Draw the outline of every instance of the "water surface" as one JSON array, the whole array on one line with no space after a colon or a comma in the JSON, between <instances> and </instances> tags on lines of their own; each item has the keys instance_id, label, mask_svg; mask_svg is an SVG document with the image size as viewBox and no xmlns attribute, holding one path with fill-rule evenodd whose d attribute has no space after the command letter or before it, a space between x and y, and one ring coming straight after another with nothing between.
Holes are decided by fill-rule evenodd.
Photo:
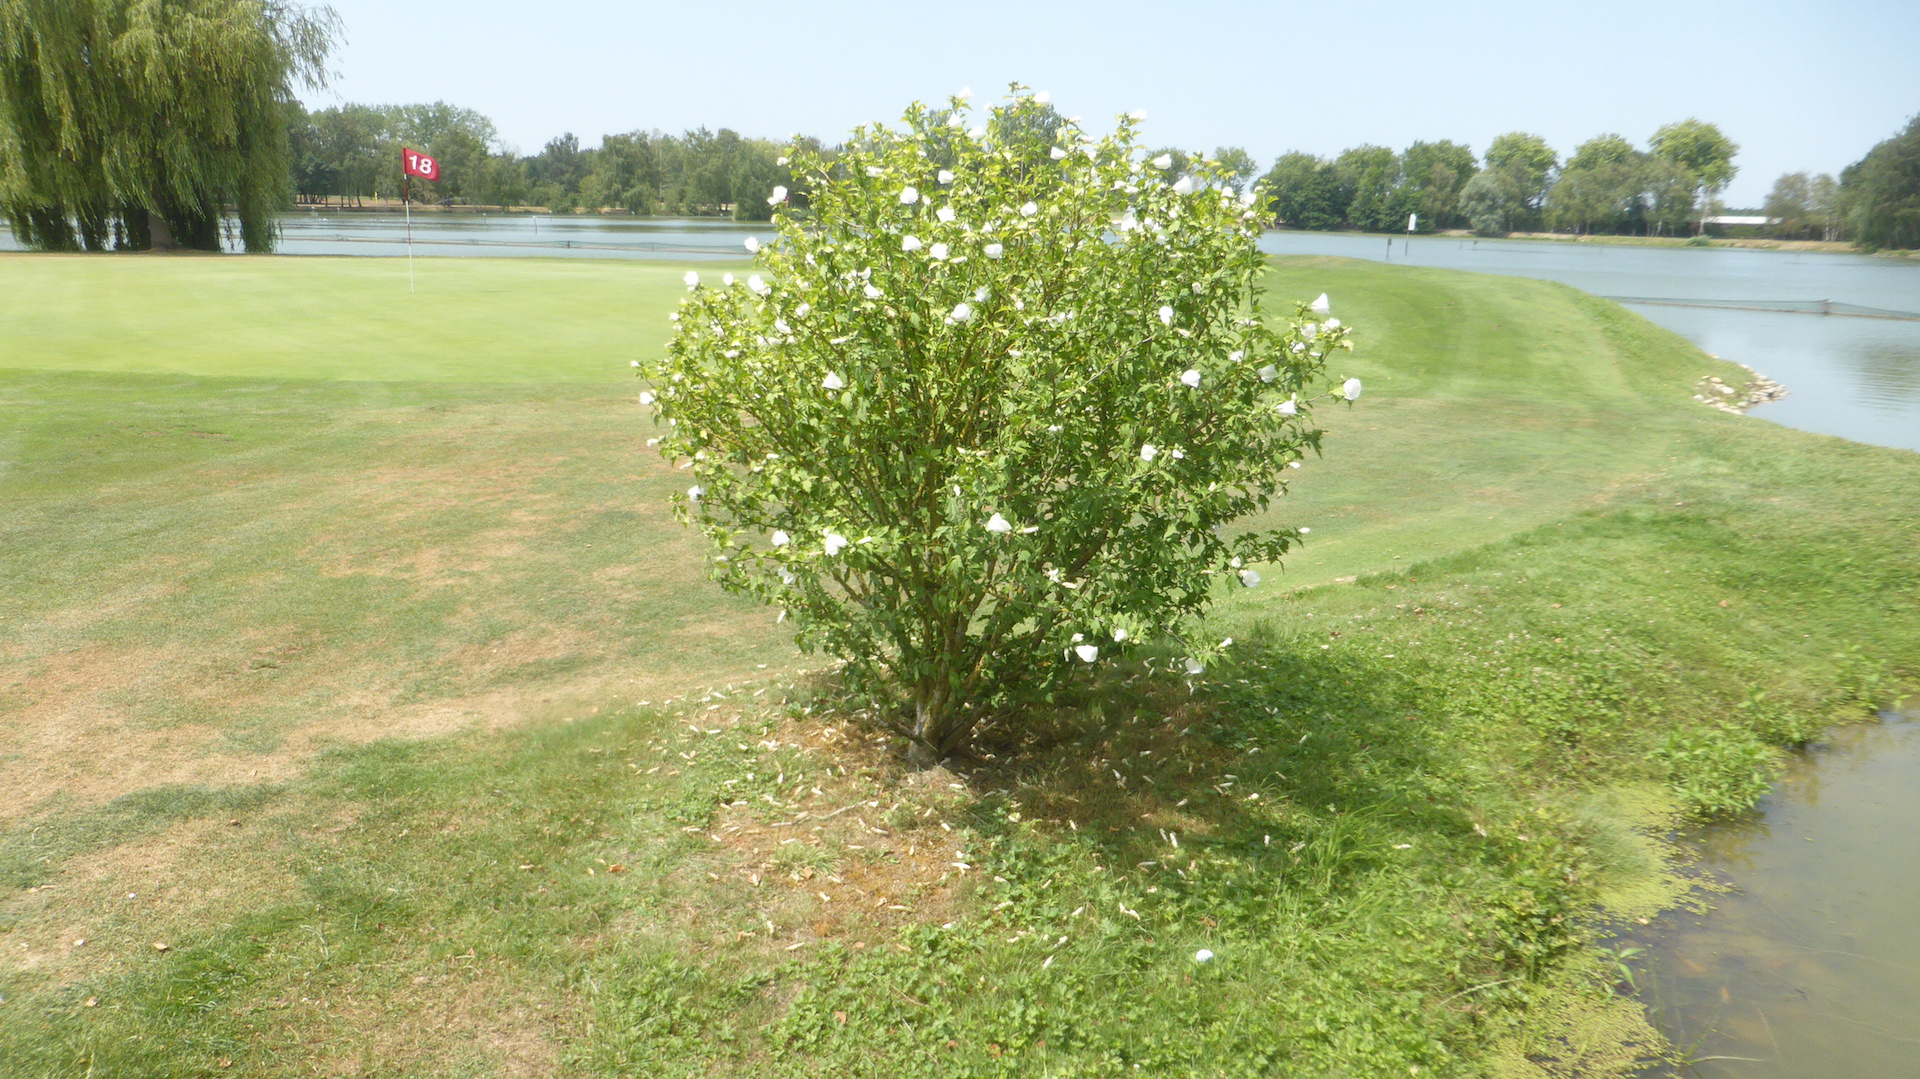
<instances>
[{"instance_id":1,"label":"water surface","mask_svg":"<svg viewBox=\"0 0 1920 1079\"><path fill-rule=\"evenodd\" d=\"M1276 254L1318 254L1554 280L1622 301L1651 321L1680 334L1708 353L1744 364L1787 386L1787 398L1757 407L1749 414L1796 428L1888 446L1920 450L1920 321L1628 302L1628 298L1761 304L1820 300L1920 315L1920 261L1835 253L1725 248L1642 247L1616 244L1431 237L1387 238L1375 235L1273 231L1262 237L1261 249Z\"/></svg>"},{"instance_id":2,"label":"water surface","mask_svg":"<svg viewBox=\"0 0 1920 1079\"><path fill-rule=\"evenodd\" d=\"M1699 838L1703 868L1732 887L1706 914L1668 914L1643 933L1652 945L1639 982L1657 1023L1696 1063L1656 1075L1692 1079L1907 1079L1920 1074L1920 807L1920 711L1834 732L1830 741L1797 757L1774 792L1747 818L1707 829Z\"/></svg>"}]
</instances>

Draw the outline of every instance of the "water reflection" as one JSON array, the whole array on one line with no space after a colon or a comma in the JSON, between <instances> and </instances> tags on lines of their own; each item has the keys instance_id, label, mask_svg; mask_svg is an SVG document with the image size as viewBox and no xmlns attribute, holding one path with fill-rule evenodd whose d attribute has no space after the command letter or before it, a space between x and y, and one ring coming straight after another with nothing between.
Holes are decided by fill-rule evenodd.
<instances>
[{"instance_id":1,"label":"water reflection","mask_svg":"<svg viewBox=\"0 0 1920 1079\"><path fill-rule=\"evenodd\" d=\"M1914 898L1920 891L1920 763L1920 712L1838 732L1830 743L1796 758L1778 789L1751 818L1710 828L1698 837L1705 867L1735 886L1707 915L1667 915L1647 931L1652 947L1641 984L1656 1020L1695 1063L1657 1075L1722 1079L1903 1079L1920 1073L1920 929Z\"/></svg>"}]
</instances>

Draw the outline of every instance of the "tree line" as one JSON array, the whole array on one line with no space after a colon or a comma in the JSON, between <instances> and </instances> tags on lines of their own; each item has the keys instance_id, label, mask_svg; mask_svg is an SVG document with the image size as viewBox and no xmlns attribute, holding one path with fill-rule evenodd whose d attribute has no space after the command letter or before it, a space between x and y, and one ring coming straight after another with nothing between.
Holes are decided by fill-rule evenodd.
<instances>
[{"instance_id":1,"label":"tree line","mask_svg":"<svg viewBox=\"0 0 1920 1079\"><path fill-rule=\"evenodd\" d=\"M459 205L768 218L767 191L783 185L802 209L809 194L785 166L790 142L750 138L730 129L610 134L590 149L571 133L552 139L537 154L521 155L505 145L487 116L447 103L390 106L346 105L310 112L295 99L295 84L319 87L339 28L326 9L305 10L291 0L5 0L0 3L0 207L18 239L40 250L97 250L176 246L217 250L233 220L248 251L271 250L277 212L293 201L354 203L395 197L401 189L399 146L410 145L441 158L443 180L415 185L421 199ZM1286 228L1388 231L1468 228L1487 234L1533 230L1660 235L1700 232L1732 176L1738 147L1713 124L1690 118L1654 131L1643 150L1616 133L1588 139L1563 161L1541 136L1516 131L1494 138L1481 156L1454 141L1416 142L1400 152L1372 144L1350 148L1330 160L1299 152L1283 154L1264 175L1268 211ZM1791 173L1776 182L1764 209L1774 236L1850 240L1866 248L1920 248L1920 117L1834 177ZM1254 182L1259 166L1243 148L1221 146L1210 158L1238 191ZM1051 132L1062 120L1047 107L1032 121ZM1180 172L1202 157L1166 148ZM830 159L838 150L800 139Z\"/></svg>"},{"instance_id":2,"label":"tree line","mask_svg":"<svg viewBox=\"0 0 1920 1079\"><path fill-rule=\"evenodd\" d=\"M632 214L729 215L740 220L766 220L772 213L765 196L777 185L795 187L785 156L794 143L745 137L726 127L716 132L703 127L678 135L642 130L604 136L599 147L584 148L571 131L548 141L538 154L522 155L503 145L491 120L473 110L438 102L427 105L377 106L352 104L303 113L293 119L289 136L295 197L300 203L357 205L369 200L401 197L400 149L404 144L438 158L443 178L434 183L413 179L411 197L417 201L480 207L540 207L559 214L582 210L617 210ZM801 144L822 150L817 140L800 139Z\"/></svg>"}]
</instances>

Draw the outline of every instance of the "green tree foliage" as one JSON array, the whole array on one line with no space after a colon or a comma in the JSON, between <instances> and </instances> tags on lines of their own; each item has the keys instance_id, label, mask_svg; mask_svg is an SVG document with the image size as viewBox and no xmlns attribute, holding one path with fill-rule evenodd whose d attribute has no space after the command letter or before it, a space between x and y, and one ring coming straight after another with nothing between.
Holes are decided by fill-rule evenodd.
<instances>
[{"instance_id":1,"label":"green tree foliage","mask_svg":"<svg viewBox=\"0 0 1920 1079\"><path fill-rule=\"evenodd\" d=\"M1300 229L1327 230L1337 228L1346 219L1347 199L1333 165L1325 160L1303 152L1292 152L1281 156L1260 182L1272 214L1281 224Z\"/></svg>"},{"instance_id":2,"label":"green tree foliage","mask_svg":"<svg viewBox=\"0 0 1920 1079\"><path fill-rule=\"evenodd\" d=\"M1814 230L1812 203L1812 181L1806 172L1784 174L1776 180L1763 205L1763 213L1772 220L1768 227L1769 234L1782 239L1805 239Z\"/></svg>"},{"instance_id":3,"label":"green tree foliage","mask_svg":"<svg viewBox=\"0 0 1920 1079\"><path fill-rule=\"evenodd\" d=\"M1467 218L1476 234L1495 237L1511 230L1514 207L1524 206L1524 197L1508 173L1487 167L1475 174L1462 189L1459 204L1461 214Z\"/></svg>"},{"instance_id":4,"label":"green tree foliage","mask_svg":"<svg viewBox=\"0 0 1920 1079\"><path fill-rule=\"evenodd\" d=\"M1229 187L1236 195L1243 194L1260 172L1257 160L1244 148L1236 146L1216 147L1213 158L1226 176Z\"/></svg>"},{"instance_id":5,"label":"green tree foliage","mask_svg":"<svg viewBox=\"0 0 1920 1079\"><path fill-rule=\"evenodd\" d=\"M1435 142L1416 141L1401 156L1401 171L1405 202L1411 212L1417 212L1419 230L1424 231L1456 227L1464 220L1459 208L1460 193L1476 171L1477 163L1470 147L1447 140Z\"/></svg>"},{"instance_id":6,"label":"green tree foliage","mask_svg":"<svg viewBox=\"0 0 1920 1079\"><path fill-rule=\"evenodd\" d=\"M1641 197L1645 172L1643 156L1622 135L1604 134L1579 145L1548 192L1547 214L1554 227L1582 233L1628 231L1634 219L1644 213Z\"/></svg>"},{"instance_id":7,"label":"green tree foliage","mask_svg":"<svg viewBox=\"0 0 1920 1079\"><path fill-rule=\"evenodd\" d=\"M1739 148L1714 125L1693 118L1660 127L1649 140L1653 156L1677 167L1692 177L1696 188L1697 231L1704 231L1704 219L1709 213L1714 196L1730 182L1738 170L1731 162Z\"/></svg>"},{"instance_id":8,"label":"green tree foliage","mask_svg":"<svg viewBox=\"0 0 1920 1079\"><path fill-rule=\"evenodd\" d=\"M1257 290L1265 270L1253 197L1234 198L1222 168L1201 161L1183 176L1166 151L1147 158L1124 117L1117 133L1097 140L1071 121L1054 127L1028 122L1044 105L1019 95L970 129L949 127L944 114L915 105L900 128L864 128L836 165L799 150L792 167L814 187L810 220L776 213L778 240L756 248L768 275L705 284L693 272L666 355L645 368L667 458L687 465L690 485L675 507L715 541L715 579L793 614L802 643L843 657L852 684L874 695L923 765L962 749L980 724L1011 720L1021 699L1152 638L1180 640L1220 587L1257 585L1255 564L1277 560L1299 535L1293 528L1251 533L1232 527L1283 491L1287 466L1319 443L1306 415L1330 351L1346 346L1346 329L1301 307L1297 318L1263 320ZM1211 650L1188 642L1188 669L1200 670Z\"/></svg>"},{"instance_id":9,"label":"green tree foliage","mask_svg":"<svg viewBox=\"0 0 1920 1079\"><path fill-rule=\"evenodd\" d=\"M1353 227L1368 231L1398 231L1404 228L1408 203L1401 197L1399 160L1391 149L1370 145L1363 145L1345 151L1334 161L1334 169L1347 200L1346 219Z\"/></svg>"},{"instance_id":10,"label":"green tree foliage","mask_svg":"<svg viewBox=\"0 0 1920 1079\"><path fill-rule=\"evenodd\" d=\"M104 249L115 232L126 247L145 247L150 241L218 251L223 208L235 206L248 251L270 250L274 234L273 214L289 196L290 157L288 123L296 80L317 86L335 32L332 13L270 0L0 0L0 205L23 240L41 249Z\"/></svg>"},{"instance_id":11,"label":"green tree foliage","mask_svg":"<svg viewBox=\"0 0 1920 1079\"><path fill-rule=\"evenodd\" d=\"M1521 132L1512 132L1495 137L1484 156L1486 170L1496 173L1498 188L1507 201L1503 209L1507 229L1526 228L1538 222L1558 163L1558 155L1540 136Z\"/></svg>"},{"instance_id":12,"label":"green tree foliage","mask_svg":"<svg viewBox=\"0 0 1920 1079\"><path fill-rule=\"evenodd\" d=\"M1920 249L1920 116L1914 117L1901 132L1873 147L1862 159L1843 170L1840 181L1848 209L1848 225L1856 242L1870 249Z\"/></svg>"}]
</instances>

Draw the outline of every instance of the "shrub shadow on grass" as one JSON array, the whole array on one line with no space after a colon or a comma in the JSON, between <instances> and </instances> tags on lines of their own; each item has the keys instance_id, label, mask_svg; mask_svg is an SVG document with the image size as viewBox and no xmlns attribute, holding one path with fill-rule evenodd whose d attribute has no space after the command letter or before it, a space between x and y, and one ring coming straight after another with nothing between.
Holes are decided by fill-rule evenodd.
<instances>
[{"instance_id":1,"label":"shrub shadow on grass","mask_svg":"<svg viewBox=\"0 0 1920 1079\"><path fill-rule=\"evenodd\" d=\"M1180 676L1163 657L1116 669L1051 708L1029 712L1025 728L992 730L980 740L978 758L961 769L979 797L973 825L990 833L1009 805L1022 817L1052 822L1053 838L1073 842L1120 875L1165 873L1181 876L1209 852L1255 863L1290 881L1305 877L1324 889L1392 854L1387 838L1398 832L1471 836L1475 824L1436 779L1434 752L1408 703L1412 688L1374 658L1348 652L1312 655L1268 637L1236 646L1232 659L1199 676Z\"/></svg>"}]
</instances>

